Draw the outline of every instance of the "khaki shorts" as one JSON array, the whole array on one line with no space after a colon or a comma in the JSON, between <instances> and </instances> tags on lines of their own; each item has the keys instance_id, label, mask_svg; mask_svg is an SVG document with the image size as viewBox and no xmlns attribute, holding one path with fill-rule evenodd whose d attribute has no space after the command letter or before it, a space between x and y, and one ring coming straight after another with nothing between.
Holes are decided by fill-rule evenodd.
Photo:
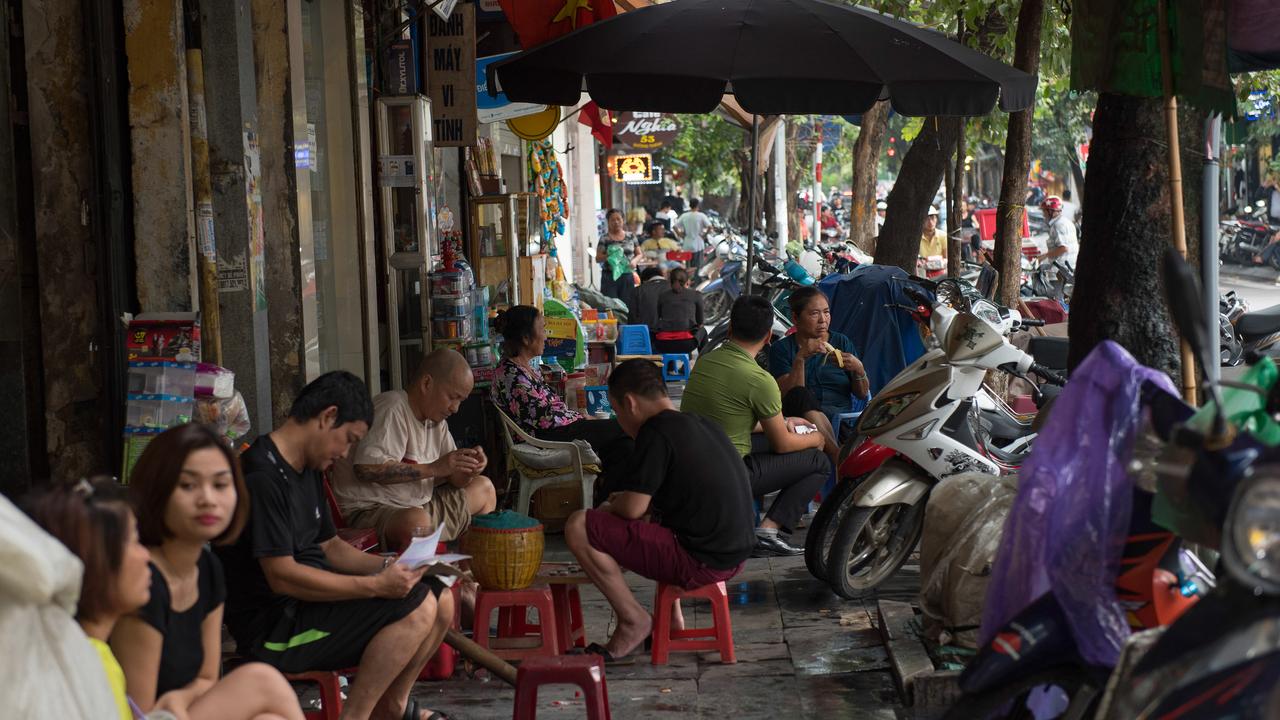
<instances>
[{"instance_id":1,"label":"khaki shorts","mask_svg":"<svg viewBox=\"0 0 1280 720\"><path fill-rule=\"evenodd\" d=\"M433 529L443 524L444 529L442 541L454 541L470 526L471 517L468 511L465 489L446 484L434 488L432 497L423 507L428 517L428 523ZM385 530L395 514L407 508L384 505L353 512L348 515L346 519L349 525L356 528L373 528L377 532L380 542L386 547Z\"/></svg>"}]
</instances>

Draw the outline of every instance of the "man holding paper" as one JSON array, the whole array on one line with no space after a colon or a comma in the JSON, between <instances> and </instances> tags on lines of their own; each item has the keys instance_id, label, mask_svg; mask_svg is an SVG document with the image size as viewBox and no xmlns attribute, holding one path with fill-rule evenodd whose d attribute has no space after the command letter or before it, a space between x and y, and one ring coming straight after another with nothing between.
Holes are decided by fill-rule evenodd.
<instances>
[{"instance_id":1,"label":"man holding paper","mask_svg":"<svg viewBox=\"0 0 1280 720\"><path fill-rule=\"evenodd\" d=\"M322 375L300 391L283 426L259 438L240 457L251 504L247 525L234 545L215 548L226 568L227 592L225 620L241 653L289 673L360 667L344 707L343 718L408 718L426 720L432 713L418 708L408 695L423 666L436 651L453 619L453 596L436 577L423 578L427 568L393 562L394 558L362 553L338 538L325 497L322 474L365 435L373 418L373 406L363 381L350 373L339 371Z\"/></svg>"},{"instance_id":2,"label":"man holding paper","mask_svg":"<svg viewBox=\"0 0 1280 720\"><path fill-rule=\"evenodd\" d=\"M354 468L342 461L336 466L332 479L334 495L347 522L354 527L375 528L384 547L397 551L407 546L417 528L443 528L442 541L453 541L464 532L473 516L490 512L496 507L496 494L491 480L480 474L488 461L481 447L458 449L446 422L472 390L473 380L469 365L461 354L451 349L439 349L425 356L405 390L391 390L375 397L373 425L354 453Z\"/></svg>"}]
</instances>

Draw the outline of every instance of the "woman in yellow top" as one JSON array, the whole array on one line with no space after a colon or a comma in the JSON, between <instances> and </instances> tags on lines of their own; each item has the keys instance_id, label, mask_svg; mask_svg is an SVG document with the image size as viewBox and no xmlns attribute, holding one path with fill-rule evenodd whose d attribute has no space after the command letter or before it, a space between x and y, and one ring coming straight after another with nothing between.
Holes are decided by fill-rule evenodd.
<instances>
[{"instance_id":1,"label":"woman in yellow top","mask_svg":"<svg viewBox=\"0 0 1280 720\"><path fill-rule=\"evenodd\" d=\"M100 656L115 699L120 720L134 720L135 716L126 695L124 674L106 642L119 618L136 611L149 601L151 579L146 548L140 544L134 516L114 482L107 477L91 481L81 480L74 484L59 484L38 493L26 505L27 512L35 522L60 541L84 563L84 574L75 617Z\"/></svg>"}]
</instances>

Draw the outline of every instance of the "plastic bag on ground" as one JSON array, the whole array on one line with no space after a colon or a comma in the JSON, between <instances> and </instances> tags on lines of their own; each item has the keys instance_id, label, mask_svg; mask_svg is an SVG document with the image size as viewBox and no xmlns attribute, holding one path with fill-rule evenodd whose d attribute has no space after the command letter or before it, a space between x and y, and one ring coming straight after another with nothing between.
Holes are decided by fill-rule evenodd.
<instances>
[{"instance_id":1,"label":"plastic bag on ground","mask_svg":"<svg viewBox=\"0 0 1280 720\"><path fill-rule=\"evenodd\" d=\"M73 616L80 593L83 564L56 539L46 533L4 497L0 496L0 657L6 658L4 673L0 673L0 704L5 718L111 718L117 710L101 661Z\"/></svg>"},{"instance_id":2,"label":"plastic bag on ground","mask_svg":"<svg viewBox=\"0 0 1280 720\"><path fill-rule=\"evenodd\" d=\"M1092 664L1114 666L1130 630L1113 586L1129 523L1132 504L1132 485L1126 471L1135 435L1143 420L1140 404L1142 382L1149 381L1176 396L1177 392L1167 375L1138 364L1128 352L1114 342L1104 341L1076 368L1039 433L1030 457L1022 468L1017 495L1006 522L984 609L980 643L985 643L1031 602L1051 590L1066 614L1083 659Z\"/></svg>"},{"instance_id":3,"label":"plastic bag on ground","mask_svg":"<svg viewBox=\"0 0 1280 720\"><path fill-rule=\"evenodd\" d=\"M985 598L1004 523L1017 491L1017 477L1012 475L1000 477L983 473L965 473L945 478L931 492L926 511L925 528L921 543L921 601L926 637L941 645L953 645L976 649Z\"/></svg>"}]
</instances>

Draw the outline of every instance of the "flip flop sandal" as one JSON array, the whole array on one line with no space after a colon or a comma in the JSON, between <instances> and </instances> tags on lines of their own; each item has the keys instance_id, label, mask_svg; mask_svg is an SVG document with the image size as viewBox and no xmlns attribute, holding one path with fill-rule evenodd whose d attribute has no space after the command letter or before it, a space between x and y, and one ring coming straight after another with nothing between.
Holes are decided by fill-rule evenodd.
<instances>
[{"instance_id":1,"label":"flip flop sandal","mask_svg":"<svg viewBox=\"0 0 1280 720\"><path fill-rule=\"evenodd\" d=\"M613 656L604 646L598 643L592 643L582 650L583 654L592 654L599 655L606 665L614 665L633 664L637 657L634 653L629 655L618 657Z\"/></svg>"},{"instance_id":2,"label":"flip flop sandal","mask_svg":"<svg viewBox=\"0 0 1280 720\"><path fill-rule=\"evenodd\" d=\"M421 709L416 699L410 699L407 705L403 720L421 720ZM434 711L428 716L427 720L453 720L450 716L442 712Z\"/></svg>"}]
</instances>

